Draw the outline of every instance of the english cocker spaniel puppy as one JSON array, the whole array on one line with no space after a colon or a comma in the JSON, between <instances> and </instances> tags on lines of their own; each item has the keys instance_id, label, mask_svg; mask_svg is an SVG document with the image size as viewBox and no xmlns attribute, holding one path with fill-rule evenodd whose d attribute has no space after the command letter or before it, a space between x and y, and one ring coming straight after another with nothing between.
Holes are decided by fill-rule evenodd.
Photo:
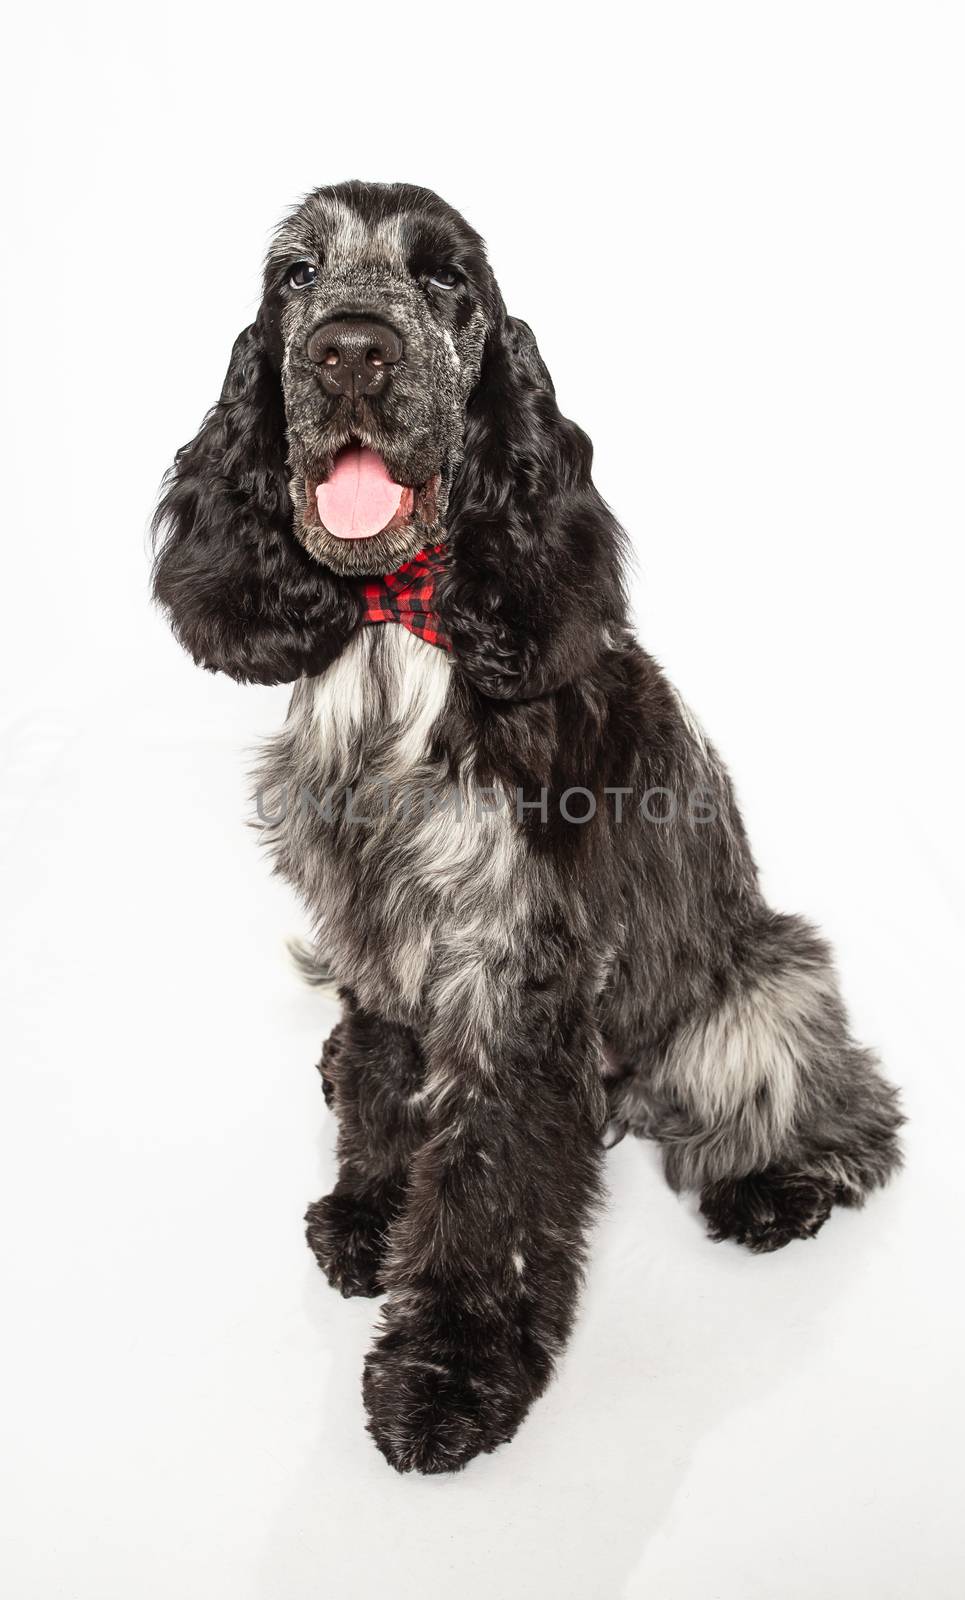
<instances>
[{"instance_id":1,"label":"english cocker spaniel puppy","mask_svg":"<svg viewBox=\"0 0 965 1600\"><path fill-rule=\"evenodd\" d=\"M286 724L265 753L256 789L261 830L278 868L297 889L314 922L309 974L338 983L344 1012L322 1054L323 1088L338 1118L339 1181L308 1213L308 1240L328 1280L343 1293L387 1296L362 1385L371 1436L398 1470L451 1471L509 1439L548 1380L572 1323L607 1142L627 1130L659 1141L671 1185L697 1191L711 1237L766 1252L817 1233L835 1204L856 1206L899 1165L897 1097L851 1034L827 945L807 923L765 904L729 779L714 749L627 625L620 529L592 483L589 439L561 414L530 328L507 315L479 235L429 190L354 182L315 191L280 225L269 252L259 313L236 341L221 396L171 470L159 510L155 594L196 662L244 682L294 685Z\"/></svg>"}]
</instances>

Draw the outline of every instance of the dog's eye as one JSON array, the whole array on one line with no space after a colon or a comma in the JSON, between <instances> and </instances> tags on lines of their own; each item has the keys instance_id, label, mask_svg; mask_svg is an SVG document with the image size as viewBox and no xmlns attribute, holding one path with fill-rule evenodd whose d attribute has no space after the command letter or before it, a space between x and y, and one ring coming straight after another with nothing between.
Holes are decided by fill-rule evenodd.
<instances>
[{"instance_id":1,"label":"dog's eye","mask_svg":"<svg viewBox=\"0 0 965 1600\"><path fill-rule=\"evenodd\" d=\"M434 286L445 289L454 289L460 281L460 277L457 271L450 267L438 267L431 275L429 281Z\"/></svg>"},{"instance_id":2,"label":"dog's eye","mask_svg":"<svg viewBox=\"0 0 965 1600\"><path fill-rule=\"evenodd\" d=\"M288 283L293 289L303 289L309 287L317 278L318 270L314 263L308 260L297 261L289 270Z\"/></svg>"}]
</instances>

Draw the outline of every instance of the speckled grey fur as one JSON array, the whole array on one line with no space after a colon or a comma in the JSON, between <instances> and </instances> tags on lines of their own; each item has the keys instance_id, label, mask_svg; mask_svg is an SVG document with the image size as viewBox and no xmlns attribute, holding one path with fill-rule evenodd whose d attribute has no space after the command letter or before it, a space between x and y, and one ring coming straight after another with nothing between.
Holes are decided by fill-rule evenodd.
<instances>
[{"instance_id":1,"label":"speckled grey fur","mask_svg":"<svg viewBox=\"0 0 965 1600\"><path fill-rule=\"evenodd\" d=\"M900 1110L871 1053L853 1040L827 945L807 923L766 905L730 782L718 754L627 624L620 531L592 483L590 441L561 415L531 330L506 314L479 236L428 190L354 183L316 192L283 224L269 254L261 311L237 341L221 399L178 458L162 504L156 593L194 659L243 681L295 684L287 723L265 750L257 776L262 841L307 908L315 955L299 961L340 985L344 1011L320 1062L326 1098L338 1116L339 1180L308 1212L308 1240L328 1279L344 1294L387 1294L363 1383L370 1433L387 1460L401 1471L450 1472L508 1439L548 1381L572 1325L602 1173L604 1129L658 1139L672 1185L697 1190L711 1236L764 1252L816 1234L835 1204L858 1205L898 1167ZM400 485L434 484L411 523L347 546L306 517L305 483L323 477L349 436L378 449ZM333 404L323 396L304 349L311 329L337 310L387 317L404 333L406 358L371 404ZM364 626L355 575L387 571L437 535L446 553L433 598L452 651L438 650L395 625ZM307 254L320 266L310 295L295 294L288 269ZM595 813L585 826L564 819L566 794L588 796ZM458 289L434 283L434 265L458 264Z\"/></svg>"}]
</instances>

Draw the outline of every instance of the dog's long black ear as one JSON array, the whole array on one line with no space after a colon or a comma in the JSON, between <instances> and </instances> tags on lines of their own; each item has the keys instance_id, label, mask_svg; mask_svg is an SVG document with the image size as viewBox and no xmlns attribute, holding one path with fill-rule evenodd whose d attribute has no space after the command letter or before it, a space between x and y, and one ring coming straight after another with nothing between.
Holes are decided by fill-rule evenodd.
<instances>
[{"instance_id":1,"label":"dog's long black ear","mask_svg":"<svg viewBox=\"0 0 965 1600\"><path fill-rule=\"evenodd\" d=\"M236 339L221 396L194 439L177 453L153 523L160 542L154 569L154 595L168 613L177 638L200 664L246 682L279 683L321 671L342 647L358 616L358 600L304 550L292 533L292 506L287 483L285 416L279 373L268 349L262 316Z\"/></svg>"},{"instance_id":2,"label":"dog's long black ear","mask_svg":"<svg viewBox=\"0 0 965 1600\"><path fill-rule=\"evenodd\" d=\"M488 340L479 382L468 404L464 457L453 490L449 523L452 559L438 589L438 604L453 643L456 662L485 694L501 698L532 698L580 677L598 654L605 625L622 620L625 606L621 572L624 534L592 484L592 446L583 431L560 414L551 380L527 324L507 317Z\"/></svg>"}]
</instances>

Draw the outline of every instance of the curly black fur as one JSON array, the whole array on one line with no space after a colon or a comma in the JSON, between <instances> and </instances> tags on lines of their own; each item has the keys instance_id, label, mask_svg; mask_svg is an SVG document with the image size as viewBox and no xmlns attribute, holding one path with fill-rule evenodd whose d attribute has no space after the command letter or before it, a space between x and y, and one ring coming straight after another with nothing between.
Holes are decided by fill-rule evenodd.
<instances>
[{"instance_id":1,"label":"curly black fur","mask_svg":"<svg viewBox=\"0 0 965 1600\"><path fill-rule=\"evenodd\" d=\"M582 430L559 413L551 381L527 325L508 317L489 337L479 384L467 406L465 454L456 487L449 533L454 558L440 586L439 599L463 673L488 697L516 701L543 696L582 676L595 664L602 625L620 622L626 612L621 570L623 535L591 480L592 446Z\"/></svg>"},{"instance_id":2,"label":"curly black fur","mask_svg":"<svg viewBox=\"0 0 965 1600\"><path fill-rule=\"evenodd\" d=\"M396 1468L447 1472L508 1439L547 1381L572 1324L609 1123L659 1140L671 1184L698 1190L711 1234L763 1251L816 1234L834 1203L857 1205L899 1165L897 1100L869 1053L852 1039L827 945L803 920L775 913L764 902L730 782L712 746L628 627L621 575L622 533L592 484L590 441L561 415L530 329L507 316L478 236L442 201L421 188L354 184L314 192L282 225L269 253L261 312L236 343L222 398L179 456L161 501L155 589L180 640L201 664L245 681L294 683L288 720L261 763L259 806L265 842L312 914L318 962L342 984L344 1014L321 1060L322 1083L339 1119L339 1183L308 1212L308 1240L329 1280L344 1294L386 1294L382 1325L363 1380L371 1433ZM414 495L412 521L345 550L313 516L313 489L348 439L373 447ZM393 322L407 354L378 399L346 402L322 393L305 353L310 330L345 307ZM393 626L362 627L356 576L392 569L430 535L448 550L436 600L451 655ZM318 272L308 295L289 286L289 263L309 258Z\"/></svg>"},{"instance_id":3,"label":"curly black fur","mask_svg":"<svg viewBox=\"0 0 965 1600\"><path fill-rule=\"evenodd\" d=\"M320 673L344 645L358 619L358 598L323 568L292 537L292 505L286 479L286 423L278 370L268 354L261 319L237 337L222 392L194 440L179 451L155 520L169 532L155 570L155 595L170 615L176 636L199 664L245 682L286 683L304 673Z\"/></svg>"}]
</instances>

